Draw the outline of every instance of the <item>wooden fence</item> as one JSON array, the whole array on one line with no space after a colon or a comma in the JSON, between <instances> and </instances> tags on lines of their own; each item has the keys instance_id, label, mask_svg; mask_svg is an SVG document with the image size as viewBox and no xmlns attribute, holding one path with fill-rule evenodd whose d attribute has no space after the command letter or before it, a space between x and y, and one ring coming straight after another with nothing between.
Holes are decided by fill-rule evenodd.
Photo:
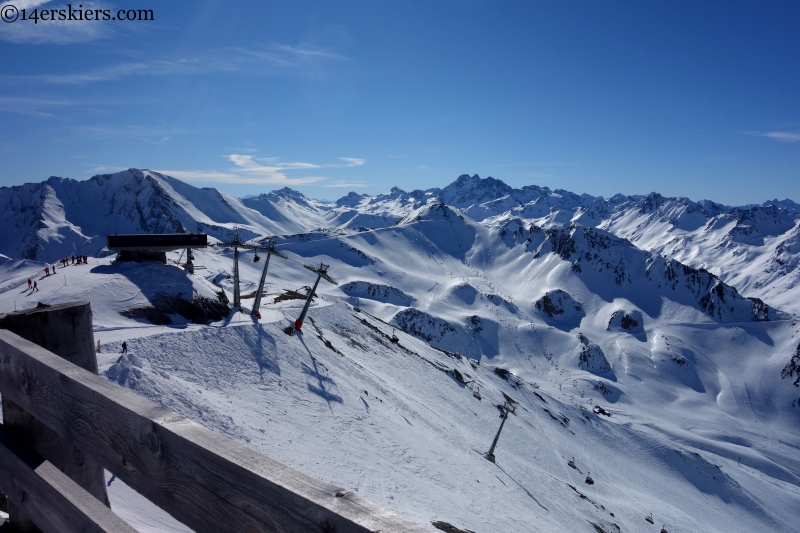
<instances>
[{"instance_id":1,"label":"wooden fence","mask_svg":"<svg viewBox=\"0 0 800 533\"><path fill-rule=\"evenodd\" d=\"M193 422L97 375L89 302L78 302L0 316L0 349L0 391L2 395L4 421L0 429L0 491L8 495L13 531L130 532L134 531L108 508L102 469L108 470L142 495L197 532L312 532L316 533L375 532L431 532L430 528L410 521L351 494L342 488L313 478Z\"/></svg>"}]
</instances>

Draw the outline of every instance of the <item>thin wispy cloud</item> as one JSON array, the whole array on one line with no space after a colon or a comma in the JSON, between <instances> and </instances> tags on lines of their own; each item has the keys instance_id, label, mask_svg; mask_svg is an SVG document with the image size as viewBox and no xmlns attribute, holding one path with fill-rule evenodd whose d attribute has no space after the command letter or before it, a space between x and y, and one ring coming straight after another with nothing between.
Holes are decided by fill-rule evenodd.
<instances>
[{"instance_id":1,"label":"thin wispy cloud","mask_svg":"<svg viewBox=\"0 0 800 533\"><path fill-rule=\"evenodd\" d=\"M0 77L5 81L20 82L32 82L48 84L73 85L80 85L97 82L112 81L133 76L194 75L232 70L232 66L227 68L224 64L216 65L204 64L200 59L184 59L175 61L156 60L143 62L127 62L92 70L74 73L62 74L13 75Z\"/></svg>"},{"instance_id":2,"label":"thin wispy cloud","mask_svg":"<svg viewBox=\"0 0 800 533\"><path fill-rule=\"evenodd\" d=\"M261 59L283 67L298 67L306 65L315 60L324 59L343 61L352 61L351 59L331 50L302 44L297 46L278 44L272 44L267 46L256 48L232 47L228 50L241 54L244 57L249 57Z\"/></svg>"},{"instance_id":3,"label":"thin wispy cloud","mask_svg":"<svg viewBox=\"0 0 800 533\"><path fill-rule=\"evenodd\" d=\"M92 167L86 172L91 173L95 173L99 172L104 173L111 173L123 171L128 169L126 167L112 166L100 164L84 164L84 166ZM79 157L78 155L73 157Z\"/></svg>"},{"instance_id":4,"label":"thin wispy cloud","mask_svg":"<svg viewBox=\"0 0 800 533\"><path fill-rule=\"evenodd\" d=\"M418 168L422 170L431 170L437 172L444 173L445 171L443 170L428 166L429 165L420 165L416 168Z\"/></svg>"},{"instance_id":5,"label":"thin wispy cloud","mask_svg":"<svg viewBox=\"0 0 800 533\"><path fill-rule=\"evenodd\" d=\"M58 99L15 97L10 97L0 96L0 112L7 113L14 113L28 115L32 116L47 117L53 116L53 114L46 110L60 107L71 106L75 104L71 101Z\"/></svg>"},{"instance_id":6,"label":"thin wispy cloud","mask_svg":"<svg viewBox=\"0 0 800 533\"><path fill-rule=\"evenodd\" d=\"M231 184L297 186L323 182L328 179L323 176L310 176L290 177L288 173L296 171L305 171L332 168L346 168L365 165L366 160L358 158L338 158L342 163L322 164L296 161L284 162L277 158L260 158L247 154L231 154L223 156L235 165L226 171L217 171L157 170L158 172L188 181L199 181L226 184ZM348 183L341 182L322 185L328 187L341 187L366 186L361 183Z\"/></svg>"},{"instance_id":7,"label":"thin wispy cloud","mask_svg":"<svg viewBox=\"0 0 800 533\"><path fill-rule=\"evenodd\" d=\"M800 142L800 131L770 131L766 132L756 131L745 131L746 134L756 136L770 138L782 142Z\"/></svg>"},{"instance_id":8,"label":"thin wispy cloud","mask_svg":"<svg viewBox=\"0 0 800 533\"><path fill-rule=\"evenodd\" d=\"M187 131L176 126L166 125L152 125L146 126L121 124L119 125L106 125L84 126L73 129L76 136L92 139L102 139L103 141L114 140L135 141L152 144L160 144L165 142L178 135L181 135Z\"/></svg>"},{"instance_id":9,"label":"thin wispy cloud","mask_svg":"<svg viewBox=\"0 0 800 533\"><path fill-rule=\"evenodd\" d=\"M365 164L365 160L364 159L356 158L351 158L339 157L340 160L345 162L347 164L343 165L347 167L361 166Z\"/></svg>"},{"instance_id":10,"label":"thin wispy cloud","mask_svg":"<svg viewBox=\"0 0 800 533\"><path fill-rule=\"evenodd\" d=\"M762 136L771 138L779 141L786 142L800 142L800 132L789 132L776 131L772 132L768 132L760 134Z\"/></svg>"},{"instance_id":11,"label":"thin wispy cloud","mask_svg":"<svg viewBox=\"0 0 800 533\"><path fill-rule=\"evenodd\" d=\"M170 58L160 58L125 62L94 69L62 74L10 75L0 76L0 81L19 83L31 83L69 85L81 85L100 82L113 81L136 76L192 76L214 74L276 75L285 72L301 72L304 67L312 66L321 61L344 60L348 59L332 51L301 46L297 47L273 44L262 48L229 48L223 51L209 51L194 57Z\"/></svg>"},{"instance_id":12,"label":"thin wispy cloud","mask_svg":"<svg viewBox=\"0 0 800 533\"><path fill-rule=\"evenodd\" d=\"M29 15L34 10L45 4L50 4L46 9L62 10L69 11L67 4L59 4L53 3L48 0L10 0L0 3L0 11L6 6L14 6L20 14L18 19L11 23L5 23L0 26L0 39L15 43L46 44L61 44L84 43L107 37L113 34L113 25L106 21L98 20L57 20L41 20L36 23L31 20L21 20L21 13L24 8ZM73 10L97 10L112 9L112 6L99 2L85 1L77 4L73 3Z\"/></svg>"},{"instance_id":13,"label":"thin wispy cloud","mask_svg":"<svg viewBox=\"0 0 800 533\"><path fill-rule=\"evenodd\" d=\"M348 188L367 187L375 186L364 182L334 182L336 183L325 184L320 186L327 188Z\"/></svg>"}]
</instances>

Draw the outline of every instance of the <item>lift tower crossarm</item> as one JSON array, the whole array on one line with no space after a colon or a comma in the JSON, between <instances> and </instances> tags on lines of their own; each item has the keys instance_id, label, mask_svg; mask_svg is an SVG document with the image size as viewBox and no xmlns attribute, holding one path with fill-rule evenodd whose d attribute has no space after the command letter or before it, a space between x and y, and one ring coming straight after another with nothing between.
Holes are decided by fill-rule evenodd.
<instances>
[{"instance_id":1,"label":"lift tower crossarm","mask_svg":"<svg viewBox=\"0 0 800 533\"><path fill-rule=\"evenodd\" d=\"M335 281L327 272L329 265L320 264L320 266L316 266L308 264L304 264L303 267L319 275L318 276L332 284L338 286L338 282Z\"/></svg>"}]
</instances>

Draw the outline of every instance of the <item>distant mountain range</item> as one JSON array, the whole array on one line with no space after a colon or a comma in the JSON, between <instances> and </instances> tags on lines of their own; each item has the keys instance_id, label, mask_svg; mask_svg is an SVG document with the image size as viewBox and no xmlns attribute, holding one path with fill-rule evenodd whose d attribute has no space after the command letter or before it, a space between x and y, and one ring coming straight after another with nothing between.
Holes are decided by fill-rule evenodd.
<instances>
[{"instance_id":1,"label":"distant mountain range","mask_svg":"<svg viewBox=\"0 0 800 533\"><path fill-rule=\"evenodd\" d=\"M40 183L0 188L3 233L0 237L0 252L8 257L48 261L72 254L104 255L105 236L110 233L167 232L204 232L217 239L228 240L236 230L244 240L267 236L295 234L326 228L352 230L389 227L423 206L441 203L457 208L462 215L488 228L562 229L595 228L624 239L641 249L714 274L746 296L760 298L772 306L800 315L800 268L800 205L788 199L732 208L706 199L695 203L687 198L669 198L656 194L628 196L618 194L609 199L531 185L516 189L497 179L463 175L446 187L406 192L396 187L387 193L370 196L353 192L332 202L310 199L290 188L238 199L211 188L198 188L153 171L132 169L120 173L99 175L84 181L54 177Z\"/></svg>"}]
</instances>

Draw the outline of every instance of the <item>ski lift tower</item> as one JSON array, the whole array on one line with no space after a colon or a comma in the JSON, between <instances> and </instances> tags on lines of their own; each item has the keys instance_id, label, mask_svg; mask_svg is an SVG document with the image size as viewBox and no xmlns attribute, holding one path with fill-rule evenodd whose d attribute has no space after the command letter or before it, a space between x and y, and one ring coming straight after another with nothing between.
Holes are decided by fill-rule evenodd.
<instances>
[{"instance_id":1,"label":"ski lift tower","mask_svg":"<svg viewBox=\"0 0 800 533\"><path fill-rule=\"evenodd\" d=\"M239 251L238 249L241 244L240 242L238 233L233 233L233 242L225 244L231 244L234 249L234 254L233 258L234 264L233 274L234 278L234 300L233 305L234 309L241 311L240 290L239 264L238 260L239 256Z\"/></svg>"},{"instance_id":2,"label":"ski lift tower","mask_svg":"<svg viewBox=\"0 0 800 533\"><path fill-rule=\"evenodd\" d=\"M270 239L267 246L262 246L243 243L239 239L238 233L233 233L233 241L219 243L219 246L226 246L233 247L234 251L234 266L233 270L234 296L233 308L241 311L240 281L239 270L239 248L255 251L254 263L259 261L258 251L266 253L267 257L260 281L255 301L251 315L259 316L259 309L270 256L275 255L284 258L288 257L282 253L277 251L274 247L274 240Z\"/></svg>"},{"instance_id":3,"label":"ski lift tower","mask_svg":"<svg viewBox=\"0 0 800 533\"><path fill-rule=\"evenodd\" d=\"M509 413L515 414L515 409L514 405L510 401L506 401L504 405L500 408L502 421L497 433L489 450L485 456L486 459L495 464L495 458L494 451L498 441L499 437Z\"/></svg>"},{"instance_id":4,"label":"ski lift tower","mask_svg":"<svg viewBox=\"0 0 800 533\"><path fill-rule=\"evenodd\" d=\"M270 260L271 255L275 255L282 258L287 259L286 255L276 250L274 239L270 239L267 243L267 246L260 249L267 255L258 287L256 293L252 311L251 312L251 316L255 316L261 318L259 310L265 281ZM256 256L253 261L257 261L258 256L256 251Z\"/></svg>"},{"instance_id":5,"label":"ski lift tower","mask_svg":"<svg viewBox=\"0 0 800 533\"><path fill-rule=\"evenodd\" d=\"M295 322L294 326L288 326L285 331L288 334L293 335L295 331L300 331L314 295L320 280L323 279L335 285L339 284L327 273L329 266L320 263L319 267L307 264L303 267L317 274L317 278L312 289L309 293L305 304L299 317Z\"/></svg>"}]
</instances>

